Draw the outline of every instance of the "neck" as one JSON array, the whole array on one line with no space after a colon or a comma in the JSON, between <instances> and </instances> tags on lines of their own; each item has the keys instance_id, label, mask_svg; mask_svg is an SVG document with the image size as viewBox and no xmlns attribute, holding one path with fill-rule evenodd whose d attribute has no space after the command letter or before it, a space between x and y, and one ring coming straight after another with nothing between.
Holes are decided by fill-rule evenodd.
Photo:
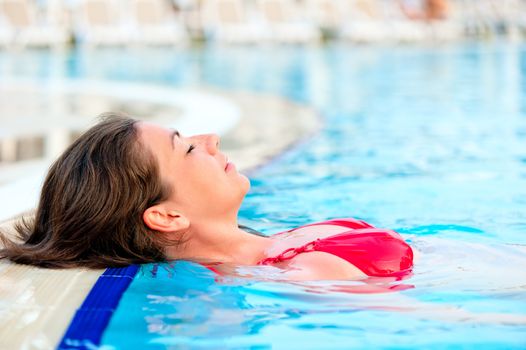
<instances>
[{"instance_id":1,"label":"neck","mask_svg":"<svg viewBox=\"0 0 526 350\"><path fill-rule=\"evenodd\" d=\"M168 256L180 259L189 260L202 263L211 262L231 263L238 265L254 265L266 256L265 251L272 243L270 238L254 235L246 232L238 228L237 220L229 222L222 222L214 221L193 223L186 233L186 239L188 240L179 247L172 247L175 249L167 251Z\"/></svg>"}]
</instances>

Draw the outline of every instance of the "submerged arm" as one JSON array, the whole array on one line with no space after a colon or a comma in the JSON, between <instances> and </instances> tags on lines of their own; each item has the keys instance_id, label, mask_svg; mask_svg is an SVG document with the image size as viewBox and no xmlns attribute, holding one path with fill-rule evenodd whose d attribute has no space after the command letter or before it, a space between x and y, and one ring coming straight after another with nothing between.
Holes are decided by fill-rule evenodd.
<instances>
[{"instance_id":1,"label":"submerged arm","mask_svg":"<svg viewBox=\"0 0 526 350\"><path fill-rule=\"evenodd\" d=\"M355 266L345 260L334 255L323 252L319 252L315 251L301 254L286 262L281 264L284 271L282 274L286 279L295 281L310 280L360 280L368 276Z\"/></svg>"}]
</instances>

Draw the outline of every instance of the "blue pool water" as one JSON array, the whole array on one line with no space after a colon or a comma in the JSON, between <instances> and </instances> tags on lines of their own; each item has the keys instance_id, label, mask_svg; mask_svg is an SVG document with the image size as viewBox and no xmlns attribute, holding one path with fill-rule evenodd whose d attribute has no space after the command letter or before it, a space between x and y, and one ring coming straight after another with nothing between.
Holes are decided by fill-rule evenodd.
<instances>
[{"instance_id":1,"label":"blue pool water","mask_svg":"<svg viewBox=\"0 0 526 350\"><path fill-rule=\"evenodd\" d=\"M203 48L184 51L147 50L116 56L116 51L72 52L53 59L45 52L18 55L17 61L0 56L0 63L11 67L12 74L46 80L57 74L74 79L99 78L123 81L145 81L177 86L210 85L226 89L271 92L317 108L325 126L314 136L251 174L252 189L240 213L241 222L269 234L305 223L336 217L359 217L379 227L396 229L419 253L412 278L399 282L384 280L369 281L380 286L403 284L413 287L400 292L368 294L356 292L362 282L319 282L286 284L250 279L219 278L204 268L188 262L143 266L127 291L101 340L104 348L128 349L205 348L345 348L429 348L526 349L526 128L526 46L505 44L465 44L441 47L358 47L332 46L321 48ZM50 60L59 73L49 72Z\"/></svg>"}]
</instances>

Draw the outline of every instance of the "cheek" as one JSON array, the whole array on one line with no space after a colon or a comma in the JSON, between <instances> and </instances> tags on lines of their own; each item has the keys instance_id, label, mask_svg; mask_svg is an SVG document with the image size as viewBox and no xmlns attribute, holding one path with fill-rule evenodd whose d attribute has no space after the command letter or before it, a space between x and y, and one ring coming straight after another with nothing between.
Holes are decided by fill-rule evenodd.
<instances>
[{"instance_id":1,"label":"cheek","mask_svg":"<svg viewBox=\"0 0 526 350\"><path fill-rule=\"evenodd\" d=\"M216 197L224 190L227 184L226 184L224 175L216 168L210 168L196 167L187 175L188 177L184 182L187 187L188 192L190 192L196 197L205 197Z\"/></svg>"},{"instance_id":2,"label":"cheek","mask_svg":"<svg viewBox=\"0 0 526 350\"><path fill-rule=\"evenodd\" d=\"M247 177L239 173L229 173L219 172L216 177L211 173L204 177L206 178L201 178L198 185L196 185L201 187L203 193L199 194L205 202L221 203L226 206L232 206L230 205L238 206L250 189L250 183Z\"/></svg>"},{"instance_id":3,"label":"cheek","mask_svg":"<svg viewBox=\"0 0 526 350\"><path fill-rule=\"evenodd\" d=\"M178 197L186 203L199 207L215 206L222 204L230 207L230 205L238 205L243 199L250 188L250 183L247 177L239 173L227 173L216 164L211 163L207 163L205 158L204 162L187 163L184 169L178 172L177 176L179 180L175 182L175 192L178 193Z\"/></svg>"}]
</instances>

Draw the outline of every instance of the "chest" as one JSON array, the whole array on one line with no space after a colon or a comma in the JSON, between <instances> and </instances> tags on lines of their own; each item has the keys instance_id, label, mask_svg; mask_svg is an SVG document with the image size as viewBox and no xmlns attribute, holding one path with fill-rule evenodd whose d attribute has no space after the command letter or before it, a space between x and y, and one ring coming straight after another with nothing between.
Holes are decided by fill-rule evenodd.
<instances>
[{"instance_id":1,"label":"chest","mask_svg":"<svg viewBox=\"0 0 526 350\"><path fill-rule=\"evenodd\" d=\"M274 256L280 254L286 249L299 247L315 240L324 238L351 230L348 228L343 226L333 225L315 225L313 226L302 227L289 232L282 233L271 236L274 242L266 251L267 256Z\"/></svg>"}]
</instances>

